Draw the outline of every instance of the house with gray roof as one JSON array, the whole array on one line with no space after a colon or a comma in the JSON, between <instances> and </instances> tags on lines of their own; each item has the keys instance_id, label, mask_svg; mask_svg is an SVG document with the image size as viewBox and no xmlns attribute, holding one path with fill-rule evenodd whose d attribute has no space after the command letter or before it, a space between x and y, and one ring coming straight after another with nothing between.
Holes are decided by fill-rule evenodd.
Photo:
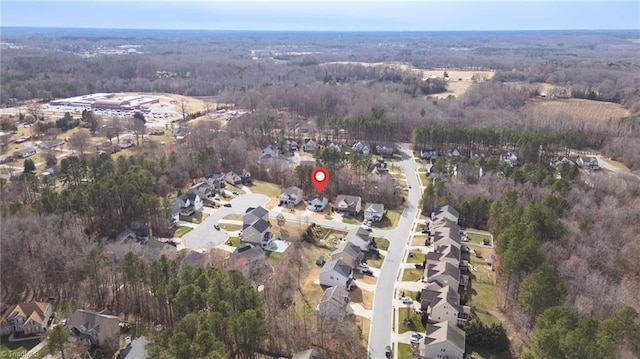
<instances>
[{"instance_id":1,"label":"house with gray roof","mask_svg":"<svg viewBox=\"0 0 640 359\"><path fill-rule=\"evenodd\" d=\"M355 269L362 261L364 255L360 247L347 240L340 242L330 253L332 260L340 259Z\"/></svg>"},{"instance_id":2,"label":"house with gray roof","mask_svg":"<svg viewBox=\"0 0 640 359\"><path fill-rule=\"evenodd\" d=\"M376 222L380 222L382 219L384 215L384 206L383 204L375 203L367 203L364 208L364 219L366 220L370 220Z\"/></svg>"},{"instance_id":3,"label":"house with gray roof","mask_svg":"<svg viewBox=\"0 0 640 359\"><path fill-rule=\"evenodd\" d=\"M361 227L360 226L354 234L348 233L346 240L360 247L361 251L368 251L371 244L371 234L372 233Z\"/></svg>"},{"instance_id":4,"label":"house with gray roof","mask_svg":"<svg viewBox=\"0 0 640 359\"><path fill-rule=\"evenodd\" d=\"M221 173L215 173L208 175L204 176L201 180L201 182L205 182L214 192L220 191L226 187L225 179L225 175Z\"/></svg>"},{"instance_id":5,"label":"house with gray roof","mask_svg":"<svg viewBox=\"0 0 640 359\"><path fill-rule=\"evenodd\" d=\"M189 188L189 192L197 194L202 200L212 201L215 194L214 190L211 187L208 183L204 182L199 182L199 183Z\"/></svg>"},{"instance_id":6,"label":"house with gray roof","mask_svg":"<svg viewBox=\"0 0 640 359\"><path fill-rule=\"evenodd\" d=\"M434 251L427 253L427 261L436 262L442 261L444 262L448 262L456 266L459 266L461 253L460 247L449 243L445 244L434 244Z\"/></svg>"},{"instance_id":7,"label":"house with gray roof","mask_svg":"<svg viewBox=\"0 0 640 359\"><path fill-rule=\"evenodd\" d=\"M338 286L333 286L325 290L322 297L317 306L318 314L322 316L330 317L335 319L342 318L352 313L350 305L349 293L345 288Z\"/></svg>"},{"instance_id":8,"label":"house with gray roof","mask_svg":"<svg viewBox=\"0 0 640 359\"><path fill-rule=\"evenodd\" d=\"M361 141L354 143L352 146L352 150L357 153L367 155L370 153L370 149L368 145L363 142L359 142Z\"/></svg>"},{"instance_id":9,"label":"house with gray roof","mask_svg":"<svg viewBox=\"0 0 640 359\"><path fill-rule=\"evenodd\" d=\"M197 212L202 211L203 205L201 197L197 193L193 192L189 192L182 195L175 199L172 203L172 217L175 217L175 213L185 216L189 216Z\"/></svg>"},{"instance_id":10,"label":"house with gray roof","mask_svg":"<svg viewBox=\"0 0 640 359\"><path fill-rule=\"evenodd\" d=\"M317 142L313 139L305 139L305 144L304 142L303 148L305 152L314 152L317 148Z\"/></svg>"},{"instance_id":11,"label":"house with gray roof","mask_svg":"<svg viewBox=\"0 0 640 359\"><path fill-rule=\"evenodd\" d=\"M444 321L434 324L427 324L425 336L421 341L418 349L419 353L422 358L438 358L463 359L465 351L465 332L456 326L456 324L449 321Z\"/></svg>"},{"instance_id":12,"label":"house with gray roof","mask_svg":"<svg viewBox=\"0 0 640 359\"><path fill-rule=\"evenodd\" d=\"M334 204L333 209L335 211L347 215L356 215L361 209L361 205L362 199L358 196L342 195L338 195Z\"/></svg>"},{"instance_id":13,"label":"house with gray roof","mask_svg":"<svg viewBox=\"0 0 640 359\"><path fill-rule=\"evenodd\" d=\"M389 157L393 156L394 150L394 144L392 143L387 143L383 144L380 144L376 146L376 153L384 157Z\"/></svg>"},{"instance_id":14,"label":"house with gray roof","mask_svg":"<svg viewBox=\"0 0 640 359\"><path fill-rule=\"evenodd\" d=\"M285 206L290 205L295 206L300 203L303 199L303 190L294 186L283 189L279 197L279 206Z\"/></svg>"},{"instance_id":15,"label":"house with gray roof","mask_svg":"<svg viewBox=\"0 0 640 359\"><path fill-rule=\"evenodd\" d=\"M436 220L444 218L449 219L449 220L454 222L459 223L460 219L460 215L458 211L450 205L448 205L435 209L433 213L432 211L431 218L432 220Z\"/></svg>"},{"instance_id":16,"label":"house with gray roof","mask_svg":"<svg viewBox=\"0 0 640 359\"><path fill-rule=\"evenodd\" d=\"M243 217L243 228L240 237L243 242L258 246L264 249L269 248L275 239L275 235L270 230L271 226L268 215L270 212L261 206L255 208L251 207L248 208Z\"/></svg>"},{"instance_id":17,"label":"house with gray roof","mask_svg":"<svg viewBox=\"0 0 640 359\"><path fill-rule=\"evenodd\" d=\"M311 211L318 212L320 212L324 210L328 203L328 199L326 197L318 196L312 196L308 198L307 203L307 209Z\"/></svg>"},{"instance_id":18,"label":"house with gray roof","mask_svg":"<svg viewBox=\"0 0 640 359\"><path fill-rule=\"evenodd\" d=\"M336 259L329 262L324 265L320 272L320 285L330 287L339 286L349 291L354 283L353 276L353 268L342 260Z\"/></svg>"},{"instance_id":19,"label":"house with gray roof","mask_svg":"<svg viewBox=\"0 0 640 359\"><path fill-rule=\"evenodd\" d=\"M84 342L91 345L117 350L118 346L120 330L119 325L119 318L116 316L104 314L86 310L79 309L68 318L67 325L73 337L80 341Z\"/></svg>"},{"instance_id":20,"label":"house with gray roof","mask_svg":"<svg viewBox=\"0 0 640 359\"><path fill-rule=\"evenodd\" d=\"M457 289L450 286L441 287L436 283L431 283L421 290L421 309L426 310L429 315L429 321L435 322L450 321L459 325L464 325L468 319L470 314L470 307L460 305L460 300Z\"/></svg>"},{"instance_id":21,"label":"house with gray roof","mask_svg":"<svg viewBox=\"0 0 640 359\"><path fill-rule=\"evenodd\" d=\"M146 343L147 345L146 337L142 336L132 340L129 336L125 340L125 347L121 348L119 354L119 358L124 359L144 359L148 358L146 350Z\"/></svg>"},{"instance_id":22,"label":"house with gray roof","mask_svg":"<svg viewBox=\"0 0 640 359\"><path fill-rule=\"evenodd\" d=\"M248 185L252 183L252 177L249 171L244 169L237 171L231 171L226 173L224 178L226 182L232 185L236 186L242 184Z\"/></svg>"},{"instance_id":23,"label":"house with gray roof","mask_svg":"<svg viewBox=\"0 0 640 359\"><path fill-rule=\"evenodd\" d=\"M275 158L279 156L280 154L278 147L276 144L272 144L263 149L260 159L269 158Z\"/></svg>"},{"instance_id":24,"label":"house with gray roof","mask_svg":"<svg viewBox=\"0 0 640 359\"><path fill-rule=\"evenodd\" d=\"M424 276L427 283L436 283L442 287L448 285L457 289L460 284L460 270L457 264L456 265L446 262L434 262L427 260Z\"/></svg>"},{"instance_id":25,"label":"house with gray roof","mask_svg":"<svg viewBox=\"0 0 640 359\"><path fill-rule=\"evenodd\" d=\"M327 359L326 357L321 355L316 349L309 349L304 351L293 354L292 359Z\"/></svg>"}]
</instances>

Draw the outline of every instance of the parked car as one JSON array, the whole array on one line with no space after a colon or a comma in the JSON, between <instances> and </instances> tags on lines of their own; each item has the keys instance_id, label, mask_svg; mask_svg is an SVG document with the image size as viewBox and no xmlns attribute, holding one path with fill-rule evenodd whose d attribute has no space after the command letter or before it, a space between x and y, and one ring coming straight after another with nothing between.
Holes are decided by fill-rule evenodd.
<instances>
[{"instance_id":1,"label":"parked car","mask_svg":"<svg viewBox=\"0 0 640 359\"><path fill-rule=\"evenodd\" d=\"M403 304L412 304L413 302L414 301L410 298L405 296L401 298Z\"/></svg>"},{"instance_id":2,"label":"parked car","mask_svg":"<svg viewBox=\"0 0 640 359\"><path fill-rule=\"evenodd\" d=\"M379 249L375 247L371 247L370 249L369 247L369 252L376 254L380 254Z\"/></svg>"},{"instance_id":3,"label":"parked car","mask_svg":"<svg viewBox=\"0 0 640 359\"><path fill-rule=\"evenodd\" d=\"M373 276L373 271L370 269L361 269L360 272L365 275L372 276Z\"/></svg>"},{"instance_id":4,"label":"parked car","mask_svg":"<svg viewBox=\"0 0 640 359\"><path fill-rule=\"evenodd\" d=\"M237 196L240 194L236 191L233 191L232 194Z\"/></svg>"},{"instance_id":5,"label":"parked car","mask_svg":"<svg viewBox=\"0 0 640 359\"><path fill-rule=\"evenodd\" d=\"M360 262L359 267L366 269L370 268L369 267L367 263L361 263Z\"/></svg>"},{"instance_id":6,"label":"parked car","mask_svg":"<svg viewBox=\"0 0 640 359\"><path fill-rule=\"evenodd\" d=\"M410 340L411 344L419 344L420 340L422 339L422 335L419 333L416 332L411 335Z\"/></svg>"},{"instance_id":7,"label":"parked car","mask_svg":"<svg viewBox=\"0 0 640 359\"><path fill-rule=\"evenodd\" d=\"M416 263L415 266L416 269L424 269L424 265L421 263Z\"/></svg>"},{"instance_id":8,"label":"parked car","mask_svg":"<svg viewBox=\"0 0 640 359\"><path fill-rule=\"evenodd\" d=\"M392 356L392 351L391 346L386 346L385 351L385 355L387 358L391 358Z\"/></svg>"},{"instance_id":9,"label":"parked car","mask_svg":"<svg viewBox=\"0 0 640 359\"><path fill-rule=\"evenodd\" d=\"M426 234L430 235L430 231L429 229L425 229L421 231L422 234Z\"/></svg>"},{"instance_id":10,"label":"parked car","mask_svg":"<svg viewBox=\"0 0 640 359\"><path fill-rule=\"evenodd\" d=\"M219 231L220 229L220 227L217 223L216 225L215 223L214 228Z\"/></svg>"},{"instance_id":11,"label":"parked car","mask_svg":"<svg viewBox=\"0 0 640 359\"><path fill-rule=\"evenodd\" d=\"M226 203L222 206L227 207L229 208L233 206L229 203Z\"/></svg>"}]
</instances>

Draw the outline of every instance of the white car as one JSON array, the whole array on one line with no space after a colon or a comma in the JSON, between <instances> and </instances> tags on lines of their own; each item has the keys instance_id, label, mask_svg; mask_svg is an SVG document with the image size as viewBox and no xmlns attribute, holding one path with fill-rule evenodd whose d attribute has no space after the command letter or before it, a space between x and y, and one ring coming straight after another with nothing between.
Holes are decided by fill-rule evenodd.
<instances>
[{"instance_id":1,"label":"white car","mask_svg":"<svg viewBox=\"0 0 640 359\"><path fill-rule=\"evenodd\" d=\"M401 298L403 304L412 304L413 302L414 301L410 298L405 296Z\"/></svg>"},{"instance_id":2,"label":"white car","mask_svg":"<svg viewBox=\"0 0 640 359\"><path fill-rule=\"evenodd\" d=\"M419 344L420 340L422 339L422 335L419 333L416 332L411 335L410 342L412 344Z\"/></svg>"},{"instance_id":3,"label":"white car","mask_svg":"<svg viewBox=\"0 0 640 359\"><path fill-rule=\"evenodd\" d=\"M360 267L364 269L369 269L369 267L367 263L360 263L359 266Z\"/></svg>"}]
</instances>

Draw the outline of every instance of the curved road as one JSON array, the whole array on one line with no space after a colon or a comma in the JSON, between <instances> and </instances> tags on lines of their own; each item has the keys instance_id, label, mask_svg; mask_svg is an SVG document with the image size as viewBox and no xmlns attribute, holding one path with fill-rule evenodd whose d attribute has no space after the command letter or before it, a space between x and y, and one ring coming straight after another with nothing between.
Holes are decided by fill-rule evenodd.
<instances>
[{"instance_id":1,"label":"curved road","mask_svg":"<svg viewBox=\"0 0 640 359\"><path fill-rule=\"evenodd\" d=\"M412 187L409 191L409 197L397 227L392 230L373 229L373 236L387 238L390 243L387 255L380 271L374 295L368 353L368 357L374 359L385 358L385 347L391 344L393 305L394 289L405 249L412 230L419 215L419 203L421 194L416 172L421 165L415 162L408 144L400 144L403 160L395 164L402 167L406 174L407 184ZM225 230L215 230L214 225L225 216L232 213L244 213L248 207L254 207L266 204L269 198L260 194L245 194L234 198L230 201L232 208L222 207L216 210L199 226L185 235L182 240L185 247L196 250L210 248L224 243L229 238ZM270 217L274 218L281 213L289 221L293 221L309 223L314 222L322 226L347 231L351 233L357 231L358 226L325 219L293 214L286 211L280 212L270 211Z\"/></svg>"}]
</instances>

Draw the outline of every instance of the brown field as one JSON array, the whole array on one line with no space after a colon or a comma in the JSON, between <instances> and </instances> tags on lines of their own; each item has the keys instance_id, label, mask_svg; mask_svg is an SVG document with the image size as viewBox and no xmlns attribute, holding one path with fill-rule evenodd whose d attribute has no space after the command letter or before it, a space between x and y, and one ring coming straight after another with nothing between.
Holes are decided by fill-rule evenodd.
<instances>
[{"instance_id":1,"label":"brown field","mask_svg":"<svg viewBox=\"0 0 640 359\"><path fill-rule=\"evenodd\" d=\"M630 115L629 111L618 104L607 102L579 99L564 99L560 100L546 99L536 99L529 102L525 108L531 112L536 119L559 114L564 113L589 121L595 121L605 123L611 119L617 119Z\"/></svg>"},{"instance_id":2,"label":"brown field","mask_svg":"<svg viewBox=\"0 0 640 359\"><path fill-rule=\"evenodd\" d=\"M457 97L463 94L474 82L471 78L475 75L477 77L481 79L481 81L491 79L495 73L494 71L457 70L445 69L426 70L413 67L407 64L402 63L386 62L376 63L354 62L343 61L341 62L329 62L325 64L356 64L366 66L383 66L395 68L405 71L411 71L422 74L424 80L432 76L443 77L444 70L448 73L450 80L448 84L448 91L442 94L432 95L432 97L439 98L445 98L451 95Z\"/></svg>"}]
</instances>

